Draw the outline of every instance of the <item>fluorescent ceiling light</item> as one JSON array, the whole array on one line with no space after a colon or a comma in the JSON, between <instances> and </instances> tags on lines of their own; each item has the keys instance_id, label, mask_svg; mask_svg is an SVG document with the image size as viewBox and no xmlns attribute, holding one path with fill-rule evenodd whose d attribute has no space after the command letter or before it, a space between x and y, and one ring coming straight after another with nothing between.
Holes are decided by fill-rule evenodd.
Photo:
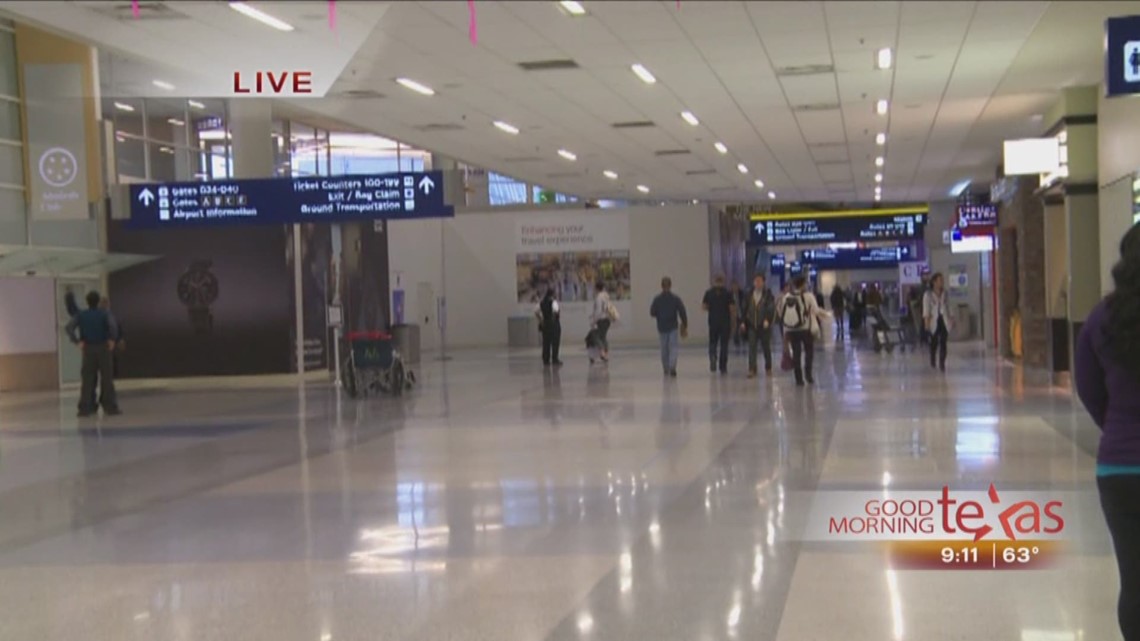
<instances>
[{"instance_id":1,"label":"fluorescent ceiling light","mask_svg":"<svg viewBox=\"0 0 1140 641\"><path fill-rule=\"evenodd\" d=\"M435 91L431 88L414 80L406 78L396 78L396 82L404 87L423 95L431 96L435 94Z\"/></svg>"},{"instance_id":2,"label":"fluorescent ceiling light","mask_svg":"<svg viewBox=\"0 0 1140 641\"><path fill-rule=\"evenodd\" d=\"M775 192L771 191L769 191L768 194L769 199L773 199L773 201L776 197L776 196Z\"/></svg>"},{"instance_id":3,"label":"fluorescent ceiling light","mask_svg":"<svg viewBox=\"0 0 1140 641\"><path fill-rule=\"evenodd\" d=\"M876 66L878 69L885 70L890 68L892 63L892 50L888 47L878 50L876 58Z\"/></svg>"},{"instance_id":4,"label":"fluorescent ceiling light","mask_svg":"<svg viewBox=\"0 0 1140 641\"><path fill-rule=\"evenodd\" d=\"M569 151L564 149L558 150L558 154L563 158L574 162L577 158L575 154Z\"/></svg>"},{"instance_id":5,"label":"fluorescent ceiling light","mask_svg":"<svg viewBox=\"0 0 1140 641\"><path fill-rule=\"evenodd\" d=\"M718 141L714 144L714 148L721 154L727 154L728 150L727 146L723 143Z\"/></svg>"},{"instance_id":6,"label":"fluorescent ceiling light","mask_svg":"<svg viewBox=\"0 0 1140 641\"><path fill-rule=\"evenodd\" d=\"M764 183L761 179L757 179L754 183L757 188L762 188L764 187Z\"/></svg>"},{"instance_id":7,"label":"fluorescent ceiling light","mask_svg":"<svg viewBox=\"0 0 1140 641\"><path fill-rule=\"evenodd\" d=\"M516 127L510 124L503 121L494 121L493 124L495 127L505 132L513 135L517 135L520 130Z\"/></svg>"},{"instance_id":8,"label":"fluorescent ceiling light","mask_svg":"<svg viewBox=\"0 0 1140 641\"><path fill-rule=\"evenodd\" d=\"M604 170L603 175L607 178L612 180L616 180L618 178L618 174L616 172L609 170Z\"/></svg>"},{"instance_id":9,"label":"fluorescent ceiling light","mask_svg":"<svg viewBox=\"0 0 1140 641\"><path fill-rule=\"evenodd\" d=\"M639 63L631 65L632 71L643 81L648 84L654 84L656 80L652 73L650 73L648 69Z\"/></svg>"},{"instance_id":10,"label":"fluorescent ceiling light","mask_svg":"<svg viewBox=\"0 0 1140 641\"><path fill-rule=\"evenodd\" d=\"M170 124L176 126L184 126L185 122L183 120L175 118L170 118L166 121Z\"/></svg>"},{"instance_id":11,"label":"fluorescent ceiling light","mask_svg":"<svg viewBox=\"0 0 1140 641\"><path fill-rule=\"evenodd\" d=\"M878 173L875 175L875 179L876 183L882 183L883 179L883 177L882 173Z\"/></svg>"},{"instance_id":12,"label":"fluorescent ceiling light","mask_svg":"<svg viewBox=\"0 0 1140 641\"><path fill-rule=\"evenodd\" d=\"M649 189L647 186L643 185L637 185L637 190L642 193L649 193Z\"/></svg>"},{"instance_id":13,"label":"fluorescent ceiling light","mask_svg":"<svg viewBox=\"0 0 1140 641\"><path fill-rule=\"evenodd\" d=\"M971 183L971 180L963 180L952 187L949 193L952 197L957 197L968 188Z\"/></svg>"},{"instance_id":14,"label":"fluorescent ceiling light","mask_svg":"<svg viewBox=\"0 0 1140 641\"><path fill-rule=\"evenodd\" d=\"M260 22L275 29L286 32L293 31L294 27L288 23L255 8L244 2L229 2L230 8L250 18Z\"/></svg>"},{"instance_id":15,"label":"fluorescent ceiling light","mask_svg":"<svg viewBox=\"0 0 1140 641\"><path fill-rule=\"evenodd\" d=\"M117 109L128 112L134 112L135 108L128 104L120 102L114 102L114 105Z\"/></svg>"},{"instance_id":16,"label":"fluorescent ceiling light","mask_svg":"<svg viewBox=\"0 0 1140 641\"><path fill-rule=\"evenodd\" d=\"M876 202L880 202L882 197L881 194L882 193L876 193L874 197L874 199Z\"/></svg>"},{"instance_id":17,"label":"fluorescent ceiling light","mask_svg":"<svg viewBox=\"0 0 1140 641\"><path fill-rule=\"evenodd\" d=\"M889 107L889 102L885 99L881 99L877 101L876 108L876 113L880 115L886 115L888 111Z\"/></svg>"},{"instance_id":18,"label":"fluorescent ceiling light","mask_svg":"<svg viewBox=\"0 0 1140 641\"><path fill-rule=\"evenodd\" d=\"M205 104L195 100L188 100L187 103L189 106L198 109L205 109Z\"/></svg>"},{"instance_id":19,"label":"fluorescent ceiling light","mask_svg":"<svg viewBox=\"0 0 1140 641\"><path fill-rule=\"evenodd\" d=\"M563 8L569 13L574 16L580 16L585 15L586 11L582 4L574 0L562 0L560 3Z\"/></svg>"},{"instance_id":20,"label":"fluorescent ceiling light","mask_svg":"<svg viewBox=\"0 0 1140 641\"><path fill-rule=\"evenodd\" d=\"M692 112L688 111L682 111L680 115L682 119L692 126L699 126L699 121Z\"/></svg>"},{"instance_id":21,"label":"fluorescent ceiling light","mask_svg":"<svg viewBox=\"0 0 1140 641\"><path fill-rule=\"evenodd\" d=\"M152 80L152 84L157 87L168 91L172 91L176 88L174 85L168 82L161 80L156 79Z\"/></svg>"},{"instance_id":22,"label":"fluorescent ceiling light","mask_svg":"<svg viewBox=\"0 0 1140 641\"><path fill-rule=\"evenodd\" d=\"M876 135L876 144L881 146L885 145L886 141L886 133L881 132Z\"/></svg>"},{"instance_id":23,"label":"fluorescent ceiling light","mask_svg":"<svg viewBox=\"0 0 1140 641\"><path fill-rule=\"evenodd\" d=\"M740 162L737 166L738 171L743 174L744 174L748 173L748 169L747 166Z\"/></svg>"},{"instance_id":24,"label":"fluorescent ceiling light","mask_svg":"<svg viewBox=\"0 0 1140 641\"><path fill-rule=\"evenodd\" d=\"M885 163L885 159L883 156L879 156L875 158L875 163L876 167L883 167Z\"/></svg>"}]
</instances>

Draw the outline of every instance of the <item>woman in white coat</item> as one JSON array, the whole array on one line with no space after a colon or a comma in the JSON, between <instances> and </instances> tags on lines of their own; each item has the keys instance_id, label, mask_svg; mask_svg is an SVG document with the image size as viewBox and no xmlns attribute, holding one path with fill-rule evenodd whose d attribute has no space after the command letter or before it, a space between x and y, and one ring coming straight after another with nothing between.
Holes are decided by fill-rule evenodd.
<instances>
[{"instance_id":1,"label":"woman in white coat","mask_svg":"<svg viewBox=\"0 0 1140 641\"><path fill-rule=\"evenodd\" d=\"M923 297L923 318L926 329L930 336L930 362L932 368L937 367L944 372L947 353L947 344L949 333L953 325L944 279L942 273L935 273L930 279L930 287Z\"/></svg>"}]
</instances>

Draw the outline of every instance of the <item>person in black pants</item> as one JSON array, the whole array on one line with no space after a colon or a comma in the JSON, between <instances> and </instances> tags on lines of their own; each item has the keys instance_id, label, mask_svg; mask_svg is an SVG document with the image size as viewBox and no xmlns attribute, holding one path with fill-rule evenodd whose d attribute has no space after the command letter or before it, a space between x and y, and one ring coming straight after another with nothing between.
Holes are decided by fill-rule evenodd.
<instances>
[{"instance_id":1,"label":"person in black pants","mask_svg":"<svg viewBox=\"0 0 1140 641\"><path fill-rule=\"evenodd\" d=\"M791 290L783 296L778 306L777 315L783 324L785 340L791 344L796 385L814 384L813 370L814 358L814 331L817 324L821 327L823 313L819 308L814 295L807 290L806 278L798 275L793 281Z\"/></svg>"},{"instance_id":2,"label":"person in black pants","mask_svg":"<svg viewBox=\"0 0 1140 641\"><path fill-rule=\"evenodd\" d=\"M86 295L87 309L80 312L71 319L66 328L69 338L82 349L81 387L78 411L80 418L95 414L96 384L100 387L99 402L107 416L120 414L114 385L112 356L117 330L114 320L105 310L99 308L100 295L93 291Z\"/></svg>"},{"instance_id":3,"label":"person in black pants","mask_svg":"<svg viewBox=\"0 0 1140 641\"><path fill-rule=\"evenodd\" d=\"M948 298L944 286L944 279L942 273L935 273L930 280L931 287L923 297L923 314L924 324L930 334L930 361L932 369L936 367L945 372L948 336L953 323L949 310Z\"/></svg>"},{"instance_id":4,"label":"person in black pants","mask_svg":"<svg viewBox=\"0 0 1140 641\"><path fill-rule=\"evenodd\" d=\"M542 358L544 365L562 366L559 356L561 335L560 312L560 306L554 295L553 288L547 290L542 300L534 311L539 323L540 331L542 335Z\"/></svg>"},{"instance_id":5,"label":"person in black pants","mask_svg":"<svg viewBox=\"0 0 1140 641\"><path fill-rule=\"evenodd\" d=\"M714 281L714 286L705 292L701 307L708 313L710 371L715 372L719 370L721 374L727 374L728 348L732 335L735 322L736 305L733 294L725 288L725 279L723 275L717 275Z\"/></svg>"},{"instance_id":6,"label":"person in black pants","mask_svg":"<svg viewBox=\"0 0 1140 641\"><path fill-rule=\"evenodd\" d=\"M753 290L747 294L741 310L741 331L747 335L749 343L749 378L757 377L758 366L758 347L762 348L766 374L771 374L772 368L771 342L777 302L766 286L766 280L764 274L755 274Z\"/></svg>"}]
</instances>

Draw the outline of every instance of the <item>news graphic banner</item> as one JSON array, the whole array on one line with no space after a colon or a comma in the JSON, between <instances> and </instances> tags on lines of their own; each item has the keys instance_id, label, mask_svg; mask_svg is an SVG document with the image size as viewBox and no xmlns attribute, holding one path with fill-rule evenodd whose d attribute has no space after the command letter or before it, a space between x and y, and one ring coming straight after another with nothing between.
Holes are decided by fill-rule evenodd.
<instances>
[{"instance_id":1,"label":"news graphic banner","mask_svg":"<svg viewBox=\"0 0 1140 641\"><path fill-rule=\"evenodd\" d=\"M442 171L323 177L280 178L146 184L130 185L130 226L138 228L158 228L196 226L351 222L361 220L453 217L454 209L444 204Z\"/></svg>"},{"instance_id":2,"label":"news graphic banner","mask_svg":"<svg viewBox=\"0 0 1140 641\"><path fill-rule=\"evenodd\" d=\"M1005 490L991 484L987 491L957 491L945 486L938 491L854 491L820 492L815 496L804 535L806 541L843 543L866 542L885 547L893 568L921 570L940 569L975 570L1042 569L1052 567L1064 549L1067 522L1073 518L1068 507L1079 503L1077 492L1052 492Z\"/></svg>"},{"instance_id":3,"label":"news graphic banner","mask_svg":"<svg viewBox=\"0 0 1140 641\"><path fill-rule=\"evenodd\" d=\"M928 210L925 206L908 208L814 212L768 213L754 213L750 215L749 245L785 245L888 240L910 240L922 238L928 217Z\"/></svg>"}]
</instances>

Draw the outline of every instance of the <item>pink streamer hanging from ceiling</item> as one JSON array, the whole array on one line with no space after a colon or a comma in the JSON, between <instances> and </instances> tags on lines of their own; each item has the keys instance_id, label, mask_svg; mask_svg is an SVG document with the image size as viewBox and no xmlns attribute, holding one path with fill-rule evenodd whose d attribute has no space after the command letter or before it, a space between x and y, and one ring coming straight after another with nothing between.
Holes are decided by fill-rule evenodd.
<instances>
[{"instance_id":1,"label":"pink streamer hanging from ceiling","mask_svg":"<svg viewBox=\"0 0 1140 641\"><path fill-rule=\"evenodd\" d=\"M133 18L138 19L140 16L140 11L139 0L132 0L132 12Z\"/></svg>"},{"instance_id":2,"label":"pink streamer hanging from ceiling","mask_svg":"<svg viewBox=\"0 0 1140 641\"><path fill-rule=\"evenodd\" d=\"M468 0L469 20L469 37L472 44L477 44L477 27L475 5L474 0Z\"/></svg>"},{"instance_id":3,"label":"pink streamer hanging from ceiling","mask_svg":"<svg viewBox=\"0 0 1140 641\"><path fill-rule=\"evenodd\" d=\"M330 29L335 29L336 23L336 0L328 0L328 20Z\"/></svg>"}]
</instances>

